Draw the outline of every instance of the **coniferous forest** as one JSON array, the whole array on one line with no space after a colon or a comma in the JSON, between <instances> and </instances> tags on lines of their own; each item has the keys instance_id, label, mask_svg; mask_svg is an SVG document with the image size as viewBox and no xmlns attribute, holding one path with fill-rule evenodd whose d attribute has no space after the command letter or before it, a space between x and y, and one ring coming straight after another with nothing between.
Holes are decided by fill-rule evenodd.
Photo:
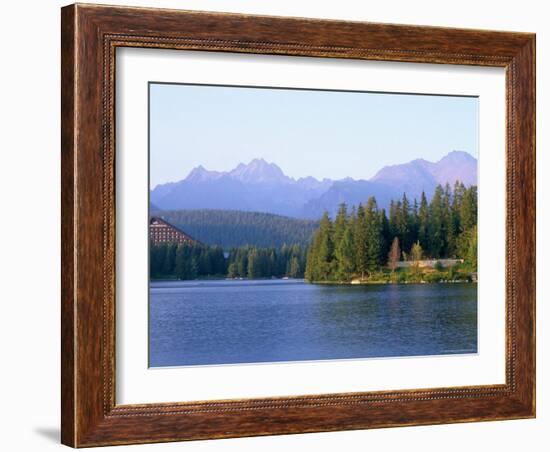
<instances>
[{"instance_id":1,"label":"coniferous forest","mask_svg":"<svg viewBox=\"0 0 550 452\"><path fill-rule=\"evenodd\" d=\"M163 244L150 247L150 279L178 279L185 280L201 278L248 278L252 279L278 277L303 278L306 264L306 248L298 244L290 246L284 245L278 248L260 248L253 246L245 246L231 249L224 253L223 247L217 246L211 246L199 244Z\"/></svg>"},{"instance_id":2,"label":"coniferous forest","mask_svg":"<svg viewBox=\"0 0 550 452\"><path fill-rule=\"evenodd\" d=\"M304 278L311 282L348 282L354 279L362 281L411 281L429 278L413 266L407 271L397 268L400 261L416 262L425 259L463 259L462 269L470 274L477 271L477 186L467 187L457 181L452 190L449 184L437 186L430 203L423 192L420 199L409 200L405 193L401 199L392 201L387 214L385 209L379 208L374 197L369 198L366 203L350 209L342 203L333 221L326 212L313 232L308 246L299 244L265 247L246 245L231 248L218 245L192 244L177 245L173 244L152 245L150 249L150 278L155 279L239 278L255 279L277 277ZM436 265L436 275L430 275L441 279L441 266ZM450 270L452 280L457 268Z\"/></svg>"},{"instance_id":3,"label":"coniferous forest","mask_svg":"<svg viewBox=\"0 0 550 452\"><path fill-rule=\"evenodd\" d=\"M312 243L308 251L305 278L312 282L345 282L354 279L365 280L387 280L395 271L400 260L417 262L423 259L436 259L455 258L464 260L463 269L472 274L477 271L477 186L467 188L457 181L452 191L448 183L445 187L437 186L430 203L423 192L420 200L409 200L405 194L400 200L390 202L389 218L384 209L380 209L374 197L369 198L366 204L355 207L349 212L345 204L341 205L333 222L326 213L321 220L319 229L314 233ZM413 266L408 273L400 272L399 279L416 280L423 279L417 267ZM441 273L442 268L439 264L436 269ZM456 267L449 272L457 272Z\"/></svg>"}]
</instances>

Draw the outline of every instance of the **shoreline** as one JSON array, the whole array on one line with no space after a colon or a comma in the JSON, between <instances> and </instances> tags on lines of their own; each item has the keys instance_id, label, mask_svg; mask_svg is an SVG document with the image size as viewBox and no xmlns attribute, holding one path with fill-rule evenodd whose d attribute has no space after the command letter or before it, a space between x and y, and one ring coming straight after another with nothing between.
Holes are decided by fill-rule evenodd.
<instances>
[{"instance_id":1,"label":"shoreline","mask_svg":"<svg viewBox=\"0 0 550 452\"><path fill-rule=\"evenodd\" d=\"M375 285L414 285L425 284L429 285L446 284L477 284L477 282L464 280L453 280L429 281L393 281L376 280L372 281L310 281L304 281L309 284L328 285L344 285L348 286Z\"/></svg>"},{"instance_id":2,"label":"shoreline","mask_svg":"<svg viewBox=\"0 0 550 452\"><path fill-rule=\"evenodd\" d=\"M149 278L149 282L158 282L181 281L272 281L292 281L301 280L306 281L302 276L302 278L278 277L264 277L249 279L251 278L238 278L216 277L203 277L201 278L188 279L166 278Z\"/></svg>"},{"instance_id":3,"label":"shoreline","mask_svg":"<svg viewBox=\"0 0 550 452\"><path fill-rule=\"evenodd\" d=\"M201 278L182 280L173 278L169 279L150 279L149 283L162 282L172 282L211 281L225 281L229 282L248 281L302 281L306 284L319 285L350 286L373 285L414 285L425 284L429 285L446 284L478 284L474 281L460 280L420 281L387 281L383 280L361 281L308 281L303 278L256 278L252 279L244 278Z\"/></svg>"}]
</instances>

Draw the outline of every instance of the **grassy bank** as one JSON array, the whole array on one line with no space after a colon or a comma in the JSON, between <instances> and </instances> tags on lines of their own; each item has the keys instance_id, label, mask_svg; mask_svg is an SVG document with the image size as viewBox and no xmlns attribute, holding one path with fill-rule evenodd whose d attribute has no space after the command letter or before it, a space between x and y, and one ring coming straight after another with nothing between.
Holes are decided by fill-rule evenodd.
<instances>
[{"instance_id":1,"label":"grassy bank","mask_svg":"<svg viewBox=\"0 0 550 452\"><path fill-rule=\"evenodd\" d=\"M406 268L399 268L393 271L383 268L379 270L363 276L357 275L348 280L310 281L315 284L356 285L379 284L412 284L427 283L431 284L442 283L461 283L476 282L476 274L471 268L466 265L458 265L445 269L423 268L414 267Z\"/></svg>"}]
</instances>

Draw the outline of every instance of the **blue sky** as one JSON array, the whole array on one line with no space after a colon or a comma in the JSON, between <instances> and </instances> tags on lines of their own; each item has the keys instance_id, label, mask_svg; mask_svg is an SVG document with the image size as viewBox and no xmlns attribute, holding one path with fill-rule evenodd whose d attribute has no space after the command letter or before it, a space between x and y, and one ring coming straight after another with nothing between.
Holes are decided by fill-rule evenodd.
<instances>
[{"instance_id":1,"label":"blue sky","mask_svg":"<svg viewBox=\"0 0 550 452\"><path fill-rule=\"evenodd\" d=\"M462 150L478 157L478 98L464 97L278 89L160 84L150 84L150 184L153 189L157 184L184 179L195 166L202 165L209 170L225 171L258 157L279 165L288 176L340 179L346 177L365 180L371 177L383 166L407 162L417 158L436 161L452 150Z\"/></svg>"}]
</instances>

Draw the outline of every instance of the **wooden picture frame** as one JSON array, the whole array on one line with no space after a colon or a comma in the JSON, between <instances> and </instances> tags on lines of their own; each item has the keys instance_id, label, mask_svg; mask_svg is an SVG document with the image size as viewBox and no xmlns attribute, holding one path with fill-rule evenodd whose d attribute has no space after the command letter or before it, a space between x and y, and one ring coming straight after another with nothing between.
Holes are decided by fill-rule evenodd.
<instances>
[{"instance_id":1,"label":"wooden picture frame","mask_svg":"<svg viewBox=\"0 0 550 452\"><path fill-rule=\"evenodd\" d=\"M75 4L62 8L62 349L62 443L76 447L359 429L396 426L527 418L535 417L535 34L367 23ZM115 50L119 47L137 47L357 59L502 67L506 70L506 383L501 385L336 394L201 402L181 402L140 405L116 405L115 400L115 108L114 104Z\"/></svg>"}]
</instances>

